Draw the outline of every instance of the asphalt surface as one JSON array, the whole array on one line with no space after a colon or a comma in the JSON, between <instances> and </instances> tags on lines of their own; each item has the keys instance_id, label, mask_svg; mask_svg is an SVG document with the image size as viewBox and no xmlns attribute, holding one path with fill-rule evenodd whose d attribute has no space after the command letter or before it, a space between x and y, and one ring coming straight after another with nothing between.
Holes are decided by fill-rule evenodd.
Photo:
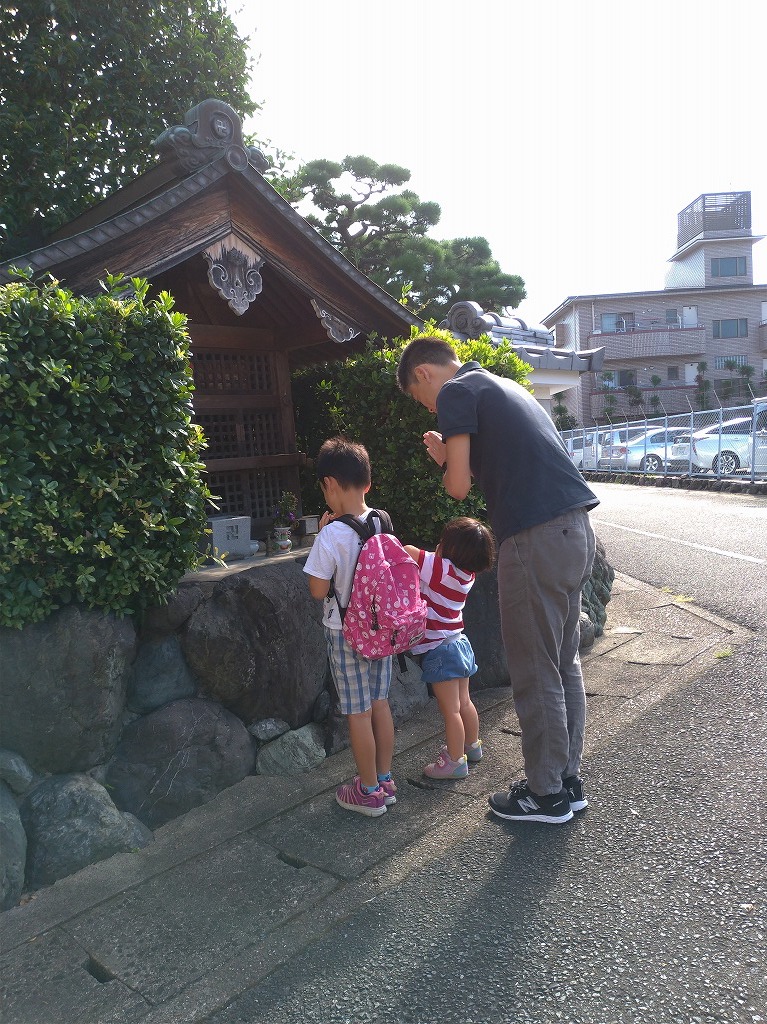
<instances>
[{"instance_id":1,"label":"asphalt surface","mask_svg":"<svg viewBox=\"0 0 767 1024\"><path fill-rule=\"evenodd\" d=\"M615 568L661 589L666 588L690 598L701 607L756 630L764 629L767 621L767 501L766 497L589 482L602 503L591 514L595 531L605 545L609 562Z\"/></svg>"},{"instance_id":2,"label":"asphalt surface","mask_svg":"<svg viewBox=\"0 0 767 1024\"><path fill-rule=\"evenodd\" d=\"M622 1024L626 1022L755 1024L765 1019L764 896L767 850L756 812L761 800L767 740L764 717L764 646L753 642L734 664L721 665L648 710L592 754L588 768L590 808L571 826L551 827L481 821L471 835L328 931L301 956L209 1020L218 1024L295 1024L471 1024L568 1021L572 1024Z\"/></svg>"}]
</instances>

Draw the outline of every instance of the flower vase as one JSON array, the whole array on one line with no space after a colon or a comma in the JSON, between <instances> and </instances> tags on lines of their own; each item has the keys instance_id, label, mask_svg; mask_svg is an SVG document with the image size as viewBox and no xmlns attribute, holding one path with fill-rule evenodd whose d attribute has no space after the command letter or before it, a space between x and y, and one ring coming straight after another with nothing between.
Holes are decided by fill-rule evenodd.
<instances>
[{"instance_id":1,"label":"flower vase","mask_svg":"<svg viewBox=\"0 0 767 1024\"><path fill-rule=\"evenodd\" d=\"M287 526L274 526L274 537L277 553L284 553L289 552L292 548L291 527Z\"/></svg>"}]
</instances>

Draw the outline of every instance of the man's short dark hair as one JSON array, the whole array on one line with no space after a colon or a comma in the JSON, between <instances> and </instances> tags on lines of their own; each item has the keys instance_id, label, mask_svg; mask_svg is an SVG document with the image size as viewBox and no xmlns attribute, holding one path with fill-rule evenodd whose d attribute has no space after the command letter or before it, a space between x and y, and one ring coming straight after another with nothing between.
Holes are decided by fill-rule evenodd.
<instances>
[{"instance_id":1,"label":"man's short dark hair","mask_svg":"<svg viewBox=\"0 0 767 1024\"><path fill-rule=\"evenodd\" d=\"M477 520L467 517L458 517L447 523L443 530L439 545L440 556L452 562L459 569L466 572L479 573L491 569L495 559L495 542L493 534L489 527Z\"/></svg>"},{"instance_id":2,"label":"man's short dark hair","mask_svg":"<svg viewBox=\"0 0 767 1024\"><path fill-rule=\"evenodd\" d=\"M440 338L430 335L418 335L411 340L404 350L400 358L397 370L397 382L400 390L406 393L415 382L415 368L420 365L427 364L445 366L457 360L457 354L448 342Z\"/></svg>"},{"instance_id":3,"label":"man's short dark hair","mask_svg":"<svg viewBox=\"0 0 767 1024\"><path fill-rule=\"evenodd\" d=\"M364 446L339 436L326 440L320 448L316 461L316 473L319 480L329 477L334 478L343 489L369 486L371 482L371 469L369 456Z\"/></svg>"}]
</instances>

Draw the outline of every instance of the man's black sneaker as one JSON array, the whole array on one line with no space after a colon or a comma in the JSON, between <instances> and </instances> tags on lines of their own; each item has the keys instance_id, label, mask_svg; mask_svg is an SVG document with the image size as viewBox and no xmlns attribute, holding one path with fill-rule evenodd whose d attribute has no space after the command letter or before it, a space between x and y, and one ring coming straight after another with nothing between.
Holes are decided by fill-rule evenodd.
<instances>
[{"instance_id":1,"label":"man's black sneaker","mask_svg":"<svg viewBox=\"0 0 767 1024\"><path fill-rule=\"evenodd\" d=\"M562 785L568 797L572 812L582 812L588 807L588 801L585 795L582 780L577 776L571 776L562 780Z\"/></svg>"},{"instance_id":2,"label":"man's black sneaker","mask_svg":"<svg viewBox=\"0 0 767 1024\"><path fill-rule=\"evenodd\" d=\"M498 816L507 820L539 822L555 824L565 823L574 817L566 791L562 790L557 794L541 796L537 795L530 790L527 781L523 779L513 785L508 793L495 793L488 798L491 811Z\"/></svg>"}]
</instances>

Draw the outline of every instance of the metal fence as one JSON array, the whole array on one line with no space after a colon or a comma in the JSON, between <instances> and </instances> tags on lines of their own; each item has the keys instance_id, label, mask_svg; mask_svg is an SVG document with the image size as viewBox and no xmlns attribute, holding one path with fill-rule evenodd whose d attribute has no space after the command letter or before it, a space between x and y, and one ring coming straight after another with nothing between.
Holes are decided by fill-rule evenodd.
<instances>
[{"instance_id":1,"label":"metal fence","mask_svg":"<svg viewBox=\"0 0 767 1024\"><path fill-rule=\"evenodd\" d=\"M713 475L720 478L761 479L767 477L767 400L759 400L744 406L633 420L614 421L609 424L566 431L560 433L575 463L583 472L594 471L697 476Z\"/></svg>"}]
</instances>

